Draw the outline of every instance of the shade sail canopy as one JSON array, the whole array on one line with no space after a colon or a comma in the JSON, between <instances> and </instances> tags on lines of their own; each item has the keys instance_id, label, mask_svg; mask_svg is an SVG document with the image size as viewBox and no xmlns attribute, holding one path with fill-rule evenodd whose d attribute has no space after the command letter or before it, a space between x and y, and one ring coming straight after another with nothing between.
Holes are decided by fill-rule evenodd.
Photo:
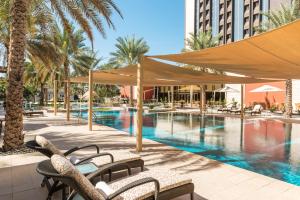
<instances>
[{"instance_id":1,"label":"shade sail canopy","mask_svg":"<svg viewBox=\"0 0 300 200\"><path fill-rule=\"evenodd\" d=\"M268 92L281 92L285 90L280 89L280 88L269 85L264 85L262 86L250 91L251 92L255 93Z\"/></svg>"},{"instance_id":2,"label":"shade sail canopy","mask_svg":"<svg viewBox=\"0 0 300 200\"><path fill-rule=\"evenodd\" d=\"M226 92L239 93L240 91L231 87L227 86L223 87L225 88L221 88L214 91L217 92Z\"/></svg>"},{"instance_id":3,"label":"shade sail canopy","mask_svg":"<svg viewBox=\"0 0 300 200\"><path fill-rule=\"evenodd\" d=\"M164 63L154 60L145 57L142 61L141 65L144 71L143 85L148 86L161 86L184 85L195 85L212 83L215 84L229 83L233 84L246 83L258 83L274 81L275 80L267 80L244 77L221 75L197 71ZM98 71L93 71L93 83L116 85L136 85L137 79L137 65L131 65L126 67L117 69ZM69 79L71 82L88 83L88 76L84 77L77 77Z\"/></svg>"},{"instance_id":4,"label":"shade sail canopy","mask_svg":"<svg viewBox=\"0 0 300 200\"><path fill-rule=\"evenodd\" d=\"M252 77L267 78L290 79L300 79L300 19L294 22L268 32L246 39L233 43L217 47L205 49L198 51L188 52L184 53L154 56L153 57L170 61L200 66L244 75Z\"/></svg>"}]
</instances>

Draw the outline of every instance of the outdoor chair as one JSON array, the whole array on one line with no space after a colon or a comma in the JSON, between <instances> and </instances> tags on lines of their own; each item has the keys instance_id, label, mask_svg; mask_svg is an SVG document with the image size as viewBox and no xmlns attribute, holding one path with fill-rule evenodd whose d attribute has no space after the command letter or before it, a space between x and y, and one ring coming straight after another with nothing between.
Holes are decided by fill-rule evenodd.
<instances>
[{"instance_id":1,"label":"outdoor chair","mask_svg":"<svg viewBox=\"0 0 300 200\"><path fill-rule=\"evenodd\" d=\"M74 147L64 152L64 153L48 140L41 136L36 136L35 140L28 141L25 145L29 148L33 149L41 153L49 158L51 158L52 155L57 154L65 157L69 157L70 162L74 165L77 166L80 171L86 174L88 174L98 170L98 168L107 164L116 162L121 163L125 163L131 168L135 168L140 167L142 172L144 169L144 162L139 155L134 154L129 152L123 153L115 153L115 154L107 152L100 152L100 148L97 145L93 144L78 147ZM50 177L45 176L43 180L41 185L42 187L46 186L49 192L48 197L49 195L50 199L53 193L61 189L57 187L58 183L50 184ZM83 149L87 149L88 148L95 148L96 152L94 154L87 156L79 157L73 156L69 156L73 153ZM115 167L114 169L109 171L109 180L111 180L112 174L114 172L120 171L125 169L121 167L119 168ZM108 157L110 159L104 159Z\"/></svg>"},{"instance_id":2,"label":"outdoor chair","mask_svg":"<svg viewBox=\"0 0 300 200\"><path fill-rule=\"evenodd\" d=\"M50 160L43 161L37 166L37 171L43 175L50 176L54 179L70 187L71 191L68 195L68 200L82 199L91 200L109 200L114 199L131 200L154 199L169 200L184 195L189 194L191 200L193 199L194 185L190 179L172 172L163 170L153 170L142 172L136 175L131 175L130 167L127 168L129 176L109 183L107 183L101 180L95 184L95 180L99 178L105 172L111 168L118 166L121 163L113 163L108 166L106 166L87 176L86 177L81 173L65 158L59 155L53 155Z\"/></svg>"},{"instance_id":3,"label":"outdoor chair","mask_svg":"<svg viewBox=\"0 0 300 200\"><path fill-rule=\"evenodd\" d=\"M255 114L261 114L261 112L263 109L263 108L260 104L256 104L258 105L255 105L251 111L247 111L247 114L248 112L251 116Z\"/></svg>"},{"instance_id":4,"label":"outdoor chair","mask_svg":"<svg viewBox=\"0 0 300 200\"><path fill-rule=\"evenodd\" d=\"M225 108L223 107L224 108L220 108L216 111L219 112L230 112L232 110L233 106L233 104L231 103L229 104L227 104Z\"/></svg>"},{"instance_id":5,"label":"outdoor chair","mask_svg":"<svg viewBox=\"0 0 300 200\"><path fill-rule=\"evenodd\" d=\"M31 117L35 115L40 115L44 116L44 112L42 111L36 111L30 110L28 111L24 111L23 114L25 116L30 116Z\"/></svg>"}]
</instances>

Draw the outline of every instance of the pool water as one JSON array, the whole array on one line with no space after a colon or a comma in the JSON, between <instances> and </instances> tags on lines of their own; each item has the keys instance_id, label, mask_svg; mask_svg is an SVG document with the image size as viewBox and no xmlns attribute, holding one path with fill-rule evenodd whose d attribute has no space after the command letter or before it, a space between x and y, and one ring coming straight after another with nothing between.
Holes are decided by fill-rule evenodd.
<instances>
[{"instance_id":1,"label":"pool water","mask_svg":"<svg viewBox=\"0 0 300 200\"><path fill-rule=\"evenodd\" d=\"M249 170L271 177L293 184L300 186L300 124L289 123L284 123L280 121L261 119L252 119L244 120L237 118L210 116L202 116L189 114L169 113L155 113L151 114L144 114L143 119L143 137L178 148L182 150L198 154L225 163ZM135 129L136 113L127 111L109 111L107 112L95 112L98 117L97 123L118 129L127 132L131 135L134 135ZM87 113L83 113L83 118L87 118Z\"/></svg>"}]
</instances>

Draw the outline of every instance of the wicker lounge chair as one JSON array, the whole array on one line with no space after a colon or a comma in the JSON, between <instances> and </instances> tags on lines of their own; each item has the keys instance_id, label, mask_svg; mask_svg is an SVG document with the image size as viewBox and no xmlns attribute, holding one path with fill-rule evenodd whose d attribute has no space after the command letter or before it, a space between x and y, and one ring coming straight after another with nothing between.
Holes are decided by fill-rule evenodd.
<instances>
[{"instance_id":1,"label":"wicker lounge chair","mask_svg":"<svg viewBox=\"0 0 300 200\"><path fill-rule=\"evenodd\" d=\"M100 152L100 148L96 145L92 144L87 145L78 147L74 147L68 150L64 153L61 151L47 139L41 136L36 136L35 140L33 140L26 142L26 146L37 151L50 158L52 155L57 154L65 157L70 157L70 162L75 165L87 174L91 173L95 171L100 167L110 163L119 162L125 163L131 168L135 168L140 167L142 172L144 169L144 162L139 155L134 154L129 152L120 153L104 152ZM42 187L46 186L49 192L49 196L51 199L52 194L57 191L61 189L57 187L57 183L51 184L49 180L50 177L45 176L41 185ZM89 148L95 148L96 152L93 154L88 156L82 157L69 156L73 153L80 150ZM114 169L109 171L109 178L111 181L111 176L113 172L119 171L124 169L124 167L119 167L121 168L114 167Z\"/></svg>"},{"instance_id":2,"label":"wicker lounge chair","mask_svg":"<svg viewBox=\"0 0 300 200\"><path fill-rule=\"evenodd\" d=\"M41 174L54 177L53 179L58 180L64 184L69 186L73 191L68 196L69 200L75 199L98 200L122 199L125 200L159 199L164 200L172 199L186 194L190 194L190 198L193 199L194 186L191 179L179 175L169 171L161 170L148 171L142 172L136 175L130 175L130 167L127 168L129 176L109 183L101 181L93 185L95 178L101 177L102 173L110 169L119 165L119 163L113 163L102 168L86 177L82 174L65 158L59 155L55 155L51 157L51 161L47 160L38 164L37 171Z\"/></svg>"}]
</instances>

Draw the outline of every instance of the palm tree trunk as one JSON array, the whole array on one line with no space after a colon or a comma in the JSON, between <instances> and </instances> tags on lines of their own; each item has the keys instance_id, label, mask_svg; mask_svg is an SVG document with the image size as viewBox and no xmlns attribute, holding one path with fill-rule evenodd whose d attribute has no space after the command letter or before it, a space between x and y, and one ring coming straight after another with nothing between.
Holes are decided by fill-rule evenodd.
<instances>
[{"instance_id":1,"label":"palm tree trunk","mask_svg":"<svg viewBox=\"0 0 300 200\"><path fill-rule=\"evenodd\" d=\"M133 86L130 86L130 106L133 107L134 107L133 96Z\"/></svg>"},{"instance_id":2,"label":"palm tree trunk","mask_svg":"<svg viewBox=\"0 0 300 200\"><path fill-rule=\"evenodd\" d=\"M10 40L10 48L8 67L9 71L8 84L6 99L6 113L5 120L6 118L4 141L3 148L5 151L18 148L23 145L24 141L23 126L23 80L24 64L26 36L26 26L27 0L14 0L11 11L12 16L12 20Z\"/></svg>"},{"instance_id":3,"label":"palm tree trunk","mask_svg":"<svg viewBox=\"0 0 300 200\"><path fill-rule=\"evenodd\" d=\"M291 118L292 116L292 108L293 110L292 103L292 80L288 79L290 80L286 80L286 92L285 107L285 117L287 118Z\"/></svg>"},{"instance_id":4,"label":"palm tree trunk","mask_svg":"<svg viewBox=\"0 0 300 200\"><path fill-rule=\"evenodd\" d=\"M68 99L67 94L67 84L66 80L68 80L69 76L69 62L67 58L66 61L64 63L64 82L65 80L64 85L64 109L66 109L67 103L67 97Z\"/></svg>"}]
</instances>

